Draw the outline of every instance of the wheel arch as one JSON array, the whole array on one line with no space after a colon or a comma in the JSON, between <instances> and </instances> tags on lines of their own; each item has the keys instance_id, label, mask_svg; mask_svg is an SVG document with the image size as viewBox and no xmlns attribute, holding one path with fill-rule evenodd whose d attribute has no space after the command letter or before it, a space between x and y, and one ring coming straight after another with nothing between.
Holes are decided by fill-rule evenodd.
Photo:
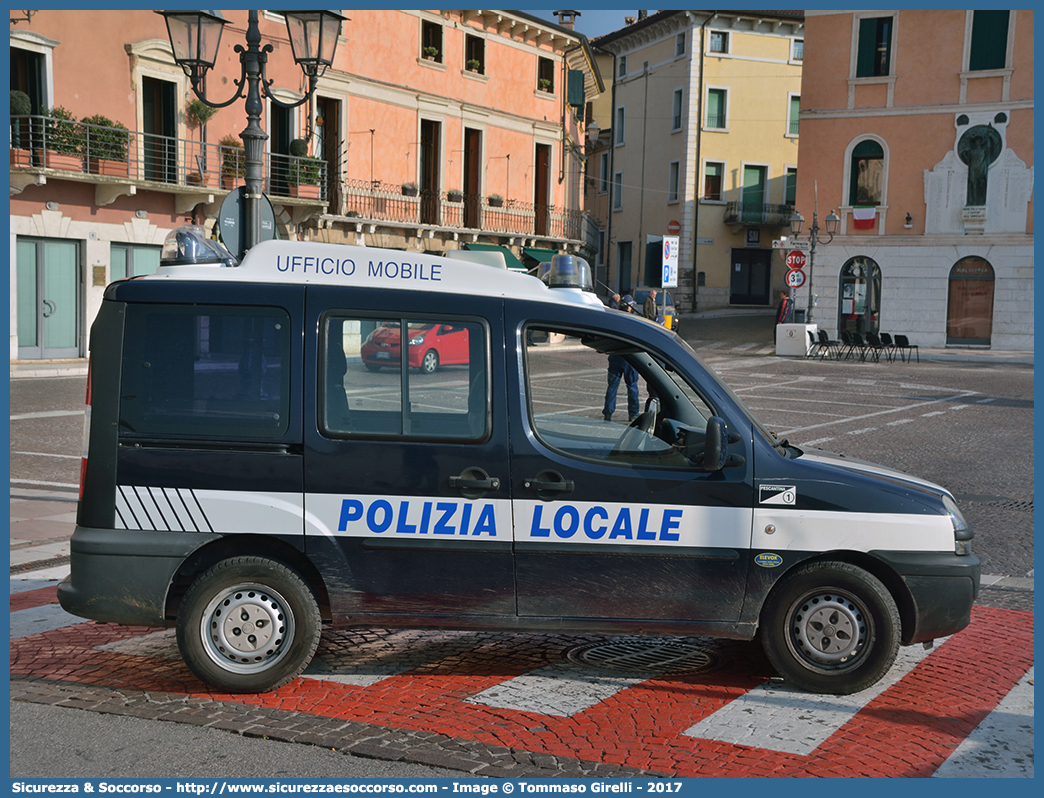
<instances>
[{"instance_id":1,"label":"wheel arch","mask_svg":"<svg viewBox=\"0 0 1044 798\"><path fill-rule=\"evenodd\" d=\"M329 594L322 576L305 554L284 540L262 535L243 534L239 535L227 535L204 545L192 552L182 563L172 578L165 602L165 616L169 626L176 619L181 601L197 576L219 562L233 557L252 556L267 558L278 562L296 572L313 593L323 621L328 621L331 617Z\"/></svg>"},{"instance_id":2,"label":"wheel arch","mask_svg":"<svg viewBox=\"0 0 1044 798\"><path fill-rule=\"evenodd\" d=\"M912 636L916 627L916 608L908 587L900 575L885 562L867 553L850 550L833 550L820 553L793 563L774 583L759 611L759 627L761 617L770 601L772 594L785 577L798 568L815 562L843 562L863 569L881 581L895 602L902 623L901 638L902 644L906 645Z\"/></svg>"}]
</instances>

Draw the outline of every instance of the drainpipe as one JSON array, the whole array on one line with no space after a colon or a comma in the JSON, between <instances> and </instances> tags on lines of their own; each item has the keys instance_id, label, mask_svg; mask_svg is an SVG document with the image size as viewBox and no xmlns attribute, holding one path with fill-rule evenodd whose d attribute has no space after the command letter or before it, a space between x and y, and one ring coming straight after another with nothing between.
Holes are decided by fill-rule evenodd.
<instances>
[{"instance_id":1,"label":"drainpipe","mask_svg":"<svg viewBox=\"0 0 1044 798\"><path fill-rule=\"evenodd\" d=\"M613 214L613 206L615 199L615 184L614 180L615 160L615 148L614 144L616 133L615 129L616 109L615 102L618 70L617 55L613 52L612 80L609 136L609 182L606 237L606 274L608 278L611 264L611 234ZM620 276L618 268L617 279L613 288L614 292L619 291L620 287Z\"/></svg>"},{"instance_id":2,"label":"drainpipe","mask_svg":"<svg viewBox=\"0 0 1044 798\"><path fill-rule=\"evenodd\" d=\"M693 293L692 312L697 312L698 274L698 260L697 256L699 232L699 216L701 204L702 184L701 139L702 141L704 68L706 47L706 27L716 16L718 12L713 10L700 28L699 57L699 77L698 81L699 93L697 104L697 112L696 163L696 193L694 215L693 261Z\"/></svg>"}]
</instances>

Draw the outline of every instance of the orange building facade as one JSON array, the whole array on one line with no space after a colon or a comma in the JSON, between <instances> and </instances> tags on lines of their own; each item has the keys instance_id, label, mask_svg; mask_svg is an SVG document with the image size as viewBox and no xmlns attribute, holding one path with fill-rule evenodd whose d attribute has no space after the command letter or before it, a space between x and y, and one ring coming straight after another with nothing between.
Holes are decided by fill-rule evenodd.
<instances>
[{"instance_id":1,"label":"orange building facade","mask_svg":"<svg viewBox=\"0 0 1044 798\"><path fill-rule=\"evenodd\" d=\"M821 230L831 209L841 217L839 235L816 250L811 286L796 290L798 309L807 308L810 292L817 297L813 320L833 334L841 331L902 333L921 346L990 347L996 349L1033 350L1033 49L1033 11L933 11L806 11L805 56L801 96L799 177L796 206L809 224L816 209Z\"/></svg>"},{"instance_id":2,"label":"orange building facade","mask_svg":"<svg viewBox=\"0 0 1044 798\"><path fill-rule=\"evenodd\" d=\"M432 252L468 247L503 251L511 266L533 265L557 250L594 257L598 230L585 212L583 194L584 108L602 89L586 39L569 28L516 11L346 11L334 64L320 79L313 98L290 110L266 100L261 123L268 136L264 157L264 189L272 208L265 235ZM216 237L228 234L221 223L245 178L239 136L247 122L242 99L208 116L192 93L189 79L175 63L162 16L149 11L35 11L11 25L12 150L11 157L11 359L79 358L86 354L90 323L111 280L156 271L163 238L182 223L199 223ZM266 67L275 98L291 105L304 98L308 80L293 62L285 22L276 12L258 14L263 44L272 44ZM226 21L218 62L206 78L207 99L221 103L235 95L241 67L233 45L246 43L247 11L222 11ZM15 110L15 91L27 106Z\"/></svg>"}]
</instances>

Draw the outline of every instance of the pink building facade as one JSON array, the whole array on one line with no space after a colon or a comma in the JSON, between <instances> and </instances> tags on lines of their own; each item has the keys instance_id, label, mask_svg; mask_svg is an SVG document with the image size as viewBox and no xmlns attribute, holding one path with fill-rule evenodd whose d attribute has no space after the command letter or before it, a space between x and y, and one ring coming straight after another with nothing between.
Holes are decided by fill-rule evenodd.
<instances>
[{"instance_id":1,"label":"pink building facade","mask_svg":"<svg viewBox=\"0 0 1044 798\"><path fill-rule=\"evenodd\" d=\"M584 107L602 88L586 39L565 26L517 11L346 11L334 66L320 78L314 97L292 110L266 100L261 123L268 136L264 158L264 191L272 206L267 235L434 252L466 247L499 249L514 266L532 265L556 250L593 257L598 231L583 209ZM117 278L156 271L161 243L171 229L195 222L217 237L230 195L245 179L239 136L247 122L242 99L202 120L187 76L174 62L163 18L150 11L35 11L11 25L11 359L80 358L87 352L89 329L106 284ZM273 46L266 65L276 99L293 104L304 97L308 81L293 62L284 19L275 11L258 14L262 42ZM241 66L232 46L245 43L247 11L222 11L226 24L217 65L207 76L207 98L220 103L234 96ZM15 91L28 106L15 111Z\"/></svg>"},{"instance_id":2,"label":"pink building facade","mask_svg":"<svg viewBox=\"0 0 1044 798\"><path fill-rule=\"evenodd\" d=\"M816 209L821 230L832 209L841 217L839 236L816 250L811 293L815 294L814 321L832 334L842 331L903 333L918 345L1033 350L1033 11L927 11L806 12L805 57L801 95L799 177L796 206L809 224ZM798 309L808 307L808 287L796 291Z\"/></svg>"}]
</instances>

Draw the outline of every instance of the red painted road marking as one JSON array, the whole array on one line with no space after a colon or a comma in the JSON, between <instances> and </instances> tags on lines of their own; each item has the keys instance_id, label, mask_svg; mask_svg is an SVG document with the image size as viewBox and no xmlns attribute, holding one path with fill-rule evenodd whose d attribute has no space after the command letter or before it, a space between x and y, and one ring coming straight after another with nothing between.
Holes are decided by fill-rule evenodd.
<instances>
[{"instance_id":1,"label":"red painted road marking","mask_svg":"<svg viewBox=\"0 0 1044 798\"><path fill-rule=\"evenodd\" d=\"M61 629L11 641L11 676L206 696L214 699L409 730L434 732L454 738L565 757L630 766L681 776L866 776L911 777L931 775L1026 673L1033 661L1033 613L976 607L972 625L940 646L903 678L866 705L809 755L791 754L684 736L683 732L763 681L764 677L738 660L730 670L685 678L651 679L627 688L568 718L470 703L466 699L548 662L519 655L522 644L537 648L560 644L562 638L505 636L491 643L489 636L475 635L475 647L366 687L302 678L275 692L253 697L208 694L180 662L97 650L95 646L141 635L150 630L98 624Z\"/></svg>"},{"instance_id":2,"label":"red painted road marking","mask_svg":"<svg viewBox=\"0 0 1044 798\"><path fill-rule=\"evenodd\" d=\"M30 608L58 603L56 592L56 585L49 586L11 594L10 599L10 611L13 612Z\"/></svg>"}]
</instances>

